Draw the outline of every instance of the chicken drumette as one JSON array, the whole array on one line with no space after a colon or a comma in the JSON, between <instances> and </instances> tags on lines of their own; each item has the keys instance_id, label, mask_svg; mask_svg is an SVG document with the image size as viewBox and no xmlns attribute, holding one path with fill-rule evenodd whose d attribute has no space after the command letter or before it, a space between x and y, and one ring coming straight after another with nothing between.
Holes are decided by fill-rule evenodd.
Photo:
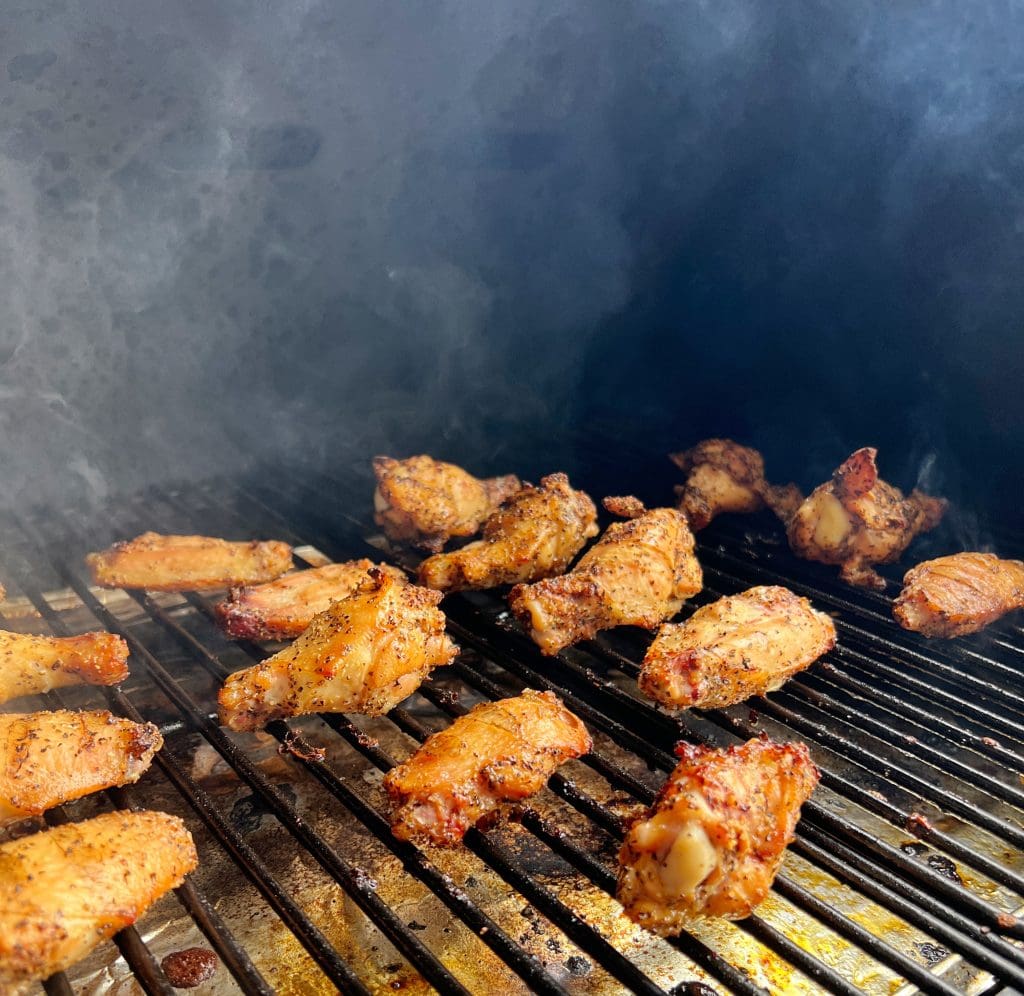
<instances>
[{"instance_id":1,"label":"chicken drumette","mask_svg":"<svg viewBox=\"0 0 1024 996\"><path fill-rule=\"evenodd\" d=\"M373 459L373 468L378 482L374 497L375 520L389 538L401 542L410 542L432 553L439 552L450 537L472 536L504 500L521 488L520 480L513 475L478 480L457 465L441 462L424 454L401 460L380 456Z\"/></svg>"},{"instance_id":2,"label":"chicken drumette","mask_svg":"<svg viewBox=\"0 0 1024 996\"><path fill-rule=\"evenodd\" d=\"M831 480L821 485L789 516L783 508L777 510L785 523L790 544L796 554L807 559L840 566L840 577L855 585L884 589L886 583L872 568L873 564L895 562L917 534L934 528L940 521L947 506L946 500L929 496L916 489L907 497L897 488L880 479L875 462L877 451L867 446L853 453L834 473Z\"/></svg>"},{"instance_id":3,"label":"chicken drumette","mask_svg":"<svg viewBox=\"0 0 1024 996\"><path fill-rule=\"evenodd\" d=\"M555 473L542 478L539 487L526 485L507 500L484 524L482 539L453 552L434 555L421 564L418 576L421 584L443 592L488 588L503 584L528 583L563 572L588 539L597 534L596 508L585 492L573 490L565 473Z\"/></svg>"},{"instance_id":4,"label":"chicken drumette","mask_svg":"<svg viewBox=\"0 0 1024 996\"><path fill-rule=\"evenodd\" d=\"M702 572L694 553L694 539L683 513L675 509L663 508L647 511L636 498L607 498L605 508L632 521L612 524L569 574L515 587L509 597L510 607L544 653L550 655L575 642L593 637L598 630L624 625L651 628L678 612L684 601L702 589Z\"/></svg>"}]
</instances>

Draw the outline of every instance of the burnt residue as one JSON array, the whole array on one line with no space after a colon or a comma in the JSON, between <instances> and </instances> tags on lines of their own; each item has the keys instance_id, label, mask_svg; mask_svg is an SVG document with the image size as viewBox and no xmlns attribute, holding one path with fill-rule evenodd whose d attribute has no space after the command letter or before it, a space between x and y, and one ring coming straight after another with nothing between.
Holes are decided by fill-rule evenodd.
<instances>
[{"instance_id":1,"label":"burnt residue","mask_svg":"<svg viewBox=\"0 0 1024 996\"><path fill-rule=\"evenodd\" d=\"M232 807L228 817L235 829L244 834L252 833L259 829L264 817L271 814L271 810L265 802L253 794L249 794L237 800ZM285 783L277 786L278 791L284 796L290 805L294 806L297 797L294 789L291 785Z\"/></svg>"},{"instance_id":2,"label":"burnt residue","mask_svg":"<svg viewBox=\"0 0 1024 996\"><path fill-rule=\"evenodd\" d=\"M926 859L926 863L935 871L944 877L963 886L963 881L954 862L944 855L938 854L930 854Z\"/></svg>"},{"instance_id":3,"label":"burnt residue","mask_svg":"<svg viewBox=\"0 0 1024 996\"><path fill-rule=\"evenodd\" d=\"M915 944L917 949L929 966L935 965L944 958L948 956L948 951L944 948L938 945L928 942L919 942Z\"/></svg>"},{"instance_id":4,"label":"burnt residue","mask_svg":"<svg viewBox=\"0 0 1024 996\"><path fill-rule=\"evenodd\" d=\"M922 843L915 841L907 841L900 844L900 849L906 854L916 857L923 855L929 851L929 847Z\"/></svg>"},{"instance_id":5,"label":"burnt residue","mask_svg":"<svg viewBox=\"0 0 1024 996\"><path fill-rule=\"evenodd\" d=\"M213 977L219 961L213 951L203 947L194 947L170 953L161 960L161 967L169 982L176 988L194 988Z\"/></svg>"}]
</instances>

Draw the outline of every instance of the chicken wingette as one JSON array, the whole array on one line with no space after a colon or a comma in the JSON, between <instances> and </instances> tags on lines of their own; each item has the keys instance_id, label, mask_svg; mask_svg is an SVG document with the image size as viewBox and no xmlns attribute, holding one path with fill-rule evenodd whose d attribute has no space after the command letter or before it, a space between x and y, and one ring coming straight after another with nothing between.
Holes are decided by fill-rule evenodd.
<instances>
[{"instance_id":1,"label":"chicken wingette","mask_svg":"<svg viewBox=\"0 0 1024 996\"><path fill-rule=\"evenodd\" d=\"M527 583L562 573L589 538L597 535L596 510L592 501L584 492L572 489L564 472L543 477L539 487L527 484L506 501L484 524L482 539L453 552L434 555L419 565L420 584L443 592L490 588L502 584Z\"/></svg>"},{"instance_id":2,"label":"chicken wingette","mask_svg":"<svg viewBox=\"0 0 1024 996\"><path fill-rule=\"evenodd\" d=\"M670 459L688 475L686 484L676 487L680 509L684 510L693 531L703 529L720 513L748 513L758 511L768 504L778 512L795 509L804 498L795 484L772 486L765 478L763 457L757 450L743 446L729 439L708 439L683 452L670 454Z\"/></svg>"},{"instance_id":3,"label":"chicken wingette","mask_svg":"<svg viewBox=\"0 0 1024 996\"><path fill-rule=\"evenodd\" d=\"M835 625L829 616L812 608L809 601L780 586L758 586L736 595L724 597L695 611L685 622L664 624L642 660L639 685L644 694L672 708L721 708L779 688L791 676L809 666L835 645Z\"/></svg>"},{"instance_id":4,"label":"chicken wingette","mask_svg":"<svg viewBox=\"0 0 1024 996\"><path fill-rule=\"evenodd\" d=\"M786 846L793 839L801 805L810 797L820 777L804 743L778 744L765 739L755 739L723 750L682 744L676 751L681 758L646 815L631 825L620 850L617 896L629 919L662 936L678 935L695 917L715 916L733 920L747 917L767 894L781 864Z\"/></svg>"},{"instance_id":5,"label":"chicken wingette","mask_svg":"<svg viewBox=\"0 0 1024 996\"><path fill-rule=\"evenodd\" d=\"M876 463L877 450L869 447L855 451L834 473L831 480L817 487L791 515L779 510L787 529L790 546L797 555L807 559L840 566L840 577L854 585L884 589L885 583L871 565L896 561L915 536L938 525L947 507L946 500L929 496L915 489L908 498L897 488L879 478Z\"/></svg>"},{"instance_id":6,"label":"chicken wingette","mask_svg":"<svg viewBox=\"0 0 1024 996\"><path fill-rule=\"evenodd\" d=\"M377 482L374 498L375 521L390 539L412 543L432 553L439 552L450 537L473 536L503 500L521 488L520 480L513 475L484 479L478 479L456 465L435 460L425 454L402 460L381 456L374 458L373 467Z\"/></svg>"},{"instance_id":7,"label":"chicken wingette","mask_svg":"<svg viewBox=\"0 0 1024 996\"><path fill-rule=\"evenodd\" d=\"M478 705L443 731L431 735L408 761L390 770L383 781L394 807L392 830L402 840L420 840L442 845L457 845L471 826L503 802L523 799L539 791L564 761L587 754L593 745L586 727L553 693L525 690L520 696Z\"/></svg>"},{"instance_id":8,"label":"chicken wingette","mask_svg":"<svg viewBox=\"0 0 1024 996\"><path fill-rule=\"evenodd\" d=\"M325 610L334 602L351 595L367 576L367 571L375 565L367 558L294 572L262 585L232 589L227 599L214 606L218 622L230 636L240 639L261 640L286 640L299 636L309 625L314 617ZM379 568L401 582L407 581L401 570L381 563Z\"/></svg>"},{"instance_id":9,"label":"chicken wingette","mask_svg":"<svg viewBox=\"0 0 1024 996\"><path fill-rule=\"evenodd\" d=\"M258 730L272 720L318 712L349 712L380 716L417 689L431 669L450 663L459 649L445 634L445 617L437 607L441 594L407 583L378 568L370 568L367 578L351 596L336 602L314 619L304 633L285 649L254 666L229 676L219 695L221 723L236 731Z\"/></svg>"},{"instance_id":10,"label":"chicken wingette","mask_svg":"<svg viewBox=\"0 0 1024 996\"><path fill-rule=\"evenodd\" d=\"M292 568L292 554L290 545L279 541L232 542L210 537L169 535L147 532L129 541L116 543L105 551L87 554L86 561L96 585L109 588L143 589L157 591L176 591L223 587L271 581Z\"/></svg>"},{"instance_id":11,"label":"chicken wingette","mask_svg":"<svg viewBox=\"0 0 1024 996\"><path fill-rule=\"evenodd\" d=\"M0 845L0 992L17 993L82 959L100 942L135 922L157 898L181 883L198 861L193 839L179 818L159 812L110 812L79 823L67 824Z\"/></svg>"},{"instance_id":12,"label":"chicken wingette","mask_svg":"<svg viewBox=\"0 0 1024 996\"><path fill-rule=\"evenodd\" d=\"M928 636L950 638L976 632L1002 616L1024 606L1024 562L1001 559L993 554L965 552L924 562L909 570L904 577L904 586L893 607L893 614L902 627Z\"/></svg>"},{"instance_id":13,"label":"chicken wingette","mask_svg":"<svg viewBox=\"0 0 1024 996\"><path fill-rule=\"evenodd\" d=\"M103 789L135 782L150 766L153 756L162 747L162 737L156 725L118 718L106 711L75 712L60 710L21 714L0 714L0 826L40 814L53 807Z\"/></svg>"},{"instance_id":14,"label":"chicken wingette","mask_svg":"<svg viewBox=\"0 0 1024 996\"><path fill-rule=\"evenodd\" d=\"M41 693L65 686L84 684L113 685L127 678L128 646L124 640L113 634L102 632L88 633L72 637L47 637L0 631L0 703L22 696Z\"/></svg>"},{"instance_id":15,"label":"chicken wingette","mask_svg":"<svg viewBox=\"0 0 1024 996\"><path fill-rule=\"evenodd\" d=\"M648 511L634 498L608 498L604 503L607 510L628 517L630 521L612 524L569 573L527 585L517 585L509 595L509 606L544 654L551 655L580 640L591 638L600 630L628 624L651 629L680 610L683 602L702 588L702 571L694 553L695 542L683 512L665 507Z\"/></svg>"}]
</instances>

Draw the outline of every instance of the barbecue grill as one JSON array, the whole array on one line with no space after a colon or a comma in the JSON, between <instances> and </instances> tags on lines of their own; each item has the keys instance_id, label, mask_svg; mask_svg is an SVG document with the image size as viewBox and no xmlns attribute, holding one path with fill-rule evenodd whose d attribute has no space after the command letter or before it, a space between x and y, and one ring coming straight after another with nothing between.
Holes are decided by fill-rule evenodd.
<instances>
[{"instance_id":1,"label":"barbecue grill","mask_svg":"<svg viewBox=\"0 0 1024 996\"><path fill-rule=\"evenodd\" d=\"M84 510L8 509L0 519L0 570L9 590L3 627L62 635L99 627L124 635L131 647L131 676L119 689L73 688L46 696L50 706L101 707L160 724L167 744L139 785L70 804L47 818L77 820L113 806L159 808L183 816L197 841L201 864L189 882L68 973L45 982L47 993L173 993L159 963L167 953L197 944L214 948L222 965L202 992L507 993L1011 993L1024 982L1024 693L1020 670L1024 632L1010 619L971 639L933 643L898 628L889 615L890 596L843 586L830 568L794 559L770 516L722 516L697 537L707 587L683 611L755 584L784 583L836 617L838 647L775 694L718 711L668 714L639 695L634 679L649 635L621 629L545 659L511 620L500 592L466 593L447 598L443 606L462 654L384 719L327 715L271 724L264 735L233 735L220 728L212 711L224 675L267 654L267 646L227 639L213 624L211 596L93 590L81 562L85 552L146 530L285 539L309 565L367 555L412 568L417 558L387 545L372 524L368 459L316 473L268 467L258 474L153 490ZM628 923L614 901L615 857L625 819L649 802L673 764L678 740L725 745L760 734L806 741L823 774L768 900L747 921L697 923L678 939L662 940ZM596 740L593 754L564 766L541 794L468 834L463 849L417 849L390 836L381 775L427 736L479 701L515 694L524 687L555 690L587 724ZM578 444L563 465L575 485L593 491L615 476L620 493L653 455ZM1000 534L1000 552L1011 556L1024 546L1020 535Z\"/></svg>"}]
</instances>

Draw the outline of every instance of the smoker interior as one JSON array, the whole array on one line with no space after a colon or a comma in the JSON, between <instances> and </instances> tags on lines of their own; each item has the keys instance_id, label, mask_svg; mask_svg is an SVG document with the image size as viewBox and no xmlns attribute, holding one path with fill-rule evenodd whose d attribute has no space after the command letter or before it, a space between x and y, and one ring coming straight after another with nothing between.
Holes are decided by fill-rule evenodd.
<instances>
[{"instance_id":1,"label":"smoker interior","mask_svg":"<svg viewBox=\"0 0 1024 996\"><path fill-rule=\"evenodd\" d=\"M500 592L453 595L443 605L462 655L384 719L325 715L271 725L265 735L234 735L217 727L215 692L224 675L268 653L268 646L226 639L211 622L212 594L157 595L91 589L82 564L82 553L147 529L289 540L308 564L368 555L412 567L410 554L389 548L372 525L368 460L360 459L317 475L274 465L250 476L152 491L85 511L11 509L1 518L0 575L8 588L4 627L59 635L105 627L131 644L131 676L120 689L67 689L40 700L39 706L103 707L160 724L167 744L140 784L80 801L50 815L50 822L83 818L110 807L153 807L180 814L195 835L202 862L190 882L45 989L55 993L173 993L158 963L169 952L197 944L215 948L222 965L203 993L342 992L791 993L1008 993L1024 979L1024 765L1024 631L1012 618L973 638L936 644L899 629L888 614L893 585L884 595L839 584L832 569L795 559L769 516L722 517L697 537L707 587L682 612L759 583L784 583L836 617L838 647L780 691L725 710L669 715L639 696L634 677L649 636L637 630L614 631L546 660L510 621ZM745 922L699 922L675 941L656 938L628 923L614 901L615 856L625 820L650 800L673 765L672 747L680 740L725 745L762 733L807 742L823 776L768 900ZM540 794L490 826L472 830L461 849L414 848L389 836L381 774L475 702L516 693L524 687L555 690L587 723L596 741L592 755L566 765ZM570 447L562 469L597 497L612 479L629 491L631 471L659 458L602 444ZM1024 537L992 533L1004 556L1022 552ZM891 582L926 549L919 544L886 573Z\"/></svg>"}]
</instances>

